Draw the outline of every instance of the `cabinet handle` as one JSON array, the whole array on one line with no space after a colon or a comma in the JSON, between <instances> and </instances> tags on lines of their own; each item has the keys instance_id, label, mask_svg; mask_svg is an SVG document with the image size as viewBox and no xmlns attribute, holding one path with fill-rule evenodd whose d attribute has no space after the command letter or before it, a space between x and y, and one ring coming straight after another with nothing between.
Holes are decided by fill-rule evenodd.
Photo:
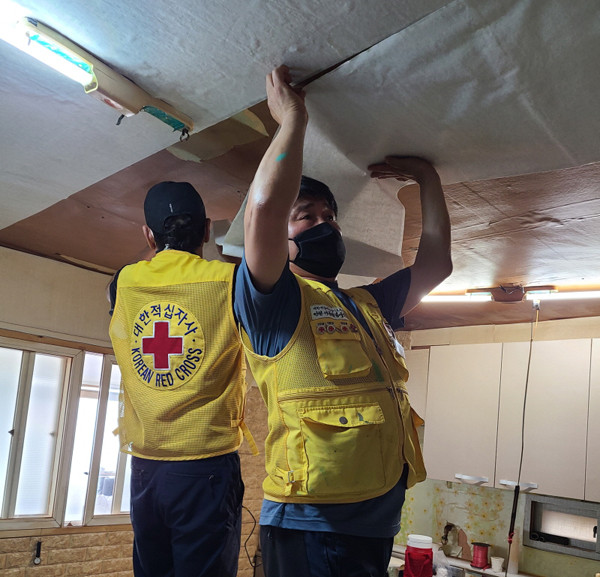
<instances>
[{"instance_id":1,"label":"cabinet handle","mask_svg":"<svg viewBox=\"0 0 600 577\"><path fill-rule=\"evenodd\" d=\"M455 473L455 478L460 480L463 481L470 481L474 483L486 483L490 482L488 477L476 476L467 475L459 473Z\"/></svg>"},{"instance_id":2,"label":"cabinet handle","mask_svg":"<svg viewBox=\"0 0 600 577\"><path fill-rule=\"evenodd\" d=\"M522 482L518 484L520 485L520 489L524 491L536 489L538 488L538 484L533 482ZM499 480L499 484L511 487L517 486L517 481L505 480Z\"/></svg>"}]
</instances>

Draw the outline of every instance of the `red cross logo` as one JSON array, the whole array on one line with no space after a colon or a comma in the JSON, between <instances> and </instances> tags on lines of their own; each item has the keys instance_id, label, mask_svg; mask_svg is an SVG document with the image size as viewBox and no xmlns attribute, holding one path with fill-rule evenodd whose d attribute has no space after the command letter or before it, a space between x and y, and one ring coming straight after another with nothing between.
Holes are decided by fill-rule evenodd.
<instances>
[{"instance_id":1,"label":"red cross logo","mask_svg":"<svg viewBox=\"0 0 600 577\"><path fill-rule=\"evenodd\" d=\"M163 321L156 321L154 324L154 336L142 337L142 354L147 355L153 355L155 370L169 370L170 366L169 355L183 355L183 337L179 336L169 336L169 322Z\"/></svg>"}]
</instances>

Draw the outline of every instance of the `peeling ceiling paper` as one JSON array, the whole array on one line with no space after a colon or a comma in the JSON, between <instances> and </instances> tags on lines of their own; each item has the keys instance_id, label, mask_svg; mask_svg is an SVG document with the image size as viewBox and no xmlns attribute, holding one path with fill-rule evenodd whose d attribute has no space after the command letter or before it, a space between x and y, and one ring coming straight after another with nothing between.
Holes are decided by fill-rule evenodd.
<instances>
[{"instance_id":1,"label":"peeling ceiling paper","mask_svg":"<svg viewBox=\"0 0 600 577\"><path fill-rule=\"evenodd\" d=\"M307 131L303 172L307 175L322 181L329 186L336 198L339 208L338 218L347 248L346 261L341 271L346 275L361 276L374 278L387 276L404 266L401 254L403 234L404 208L397 198L397 192L405 183L394 180L375 180L370 178L366 165L359 167L342 154L340 143L332 141L321 129L320 123L310 120ZM308 103L309 113L312 119L313 103Z\"/></svg>"},{"instance_id":2,"label":"peeling ceiling paper","mask_svg":"<svg viewBox=\"0 0 600 577\"><path fill-rule=\"evenodd\" d=\"M339 221L347 249L346 260L342 269L347 286L353 284L354 277L364 277L370 280L388 275L403 267L401 252L403 234L404 208L397 198L397 192L404 184L397 181L387 180L380 181L371 179L368 172L360 169L341 154L336 145L321 134L317 125L309 124L305 143L304 174L325 182L335 195L339 208ZM243 241L243 221L245 201L224 238L223 253L233 256L241 256Z\"/></svg>"}]
</instances>

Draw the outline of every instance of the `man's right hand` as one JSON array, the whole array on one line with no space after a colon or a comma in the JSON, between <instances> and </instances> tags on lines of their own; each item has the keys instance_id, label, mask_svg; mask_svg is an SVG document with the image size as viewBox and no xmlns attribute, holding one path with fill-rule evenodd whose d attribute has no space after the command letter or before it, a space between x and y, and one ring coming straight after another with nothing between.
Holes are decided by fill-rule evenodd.
<instances>
[{"instance_id":1,"label":"man's right hand","mask_svg":"<svg viewBox=\"0 0 600 577\"><path fill-rule=\"evenodd\" d=\"M281 65L268 74L266 78L266 84L267 100L270 112L275 121L281 125L288 116L297 116L304 119L304 123L308 120L308 116L304 102L305 92L300 88L295 88L291 86L292 78L289 69L286 65Z\"/></svg>"},{"instance_id":2,"label":"man's right hand","mask_svg":"<svg viewBox=\"0 0 600 577\"><path fill-rule=\"evenodd\" d=\"M266 77L266 87L269 108L274 119L280 127L261 161L249 191L244 220L244 235L245 257L255 288L264 293L269 292L280 277L287 264L289 252L288 220L292 206L298 194L302 172L304 140L308 117L304 101L304 92L291 86L291 76L288 67L284 65L276 68Z\"/></svg>"}]
</instances>

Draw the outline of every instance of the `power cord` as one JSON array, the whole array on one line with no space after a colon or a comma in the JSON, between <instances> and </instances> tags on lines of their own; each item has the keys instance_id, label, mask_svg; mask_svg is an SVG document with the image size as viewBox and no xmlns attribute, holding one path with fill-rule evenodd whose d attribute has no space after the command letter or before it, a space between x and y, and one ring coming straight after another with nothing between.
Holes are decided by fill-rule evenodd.
<instances>
[{"instance_id":1,"label":"power cord","mask_svg":"<svg viewBox=\"0 0 600 577\"><path fill-rule=\"evenodd\" d=\"M257 525L256 519L252 512L244 505L241 506L245 509L251 517L253 522L253 526L249 534L244 543L244 548L249 562L251 567L256 568L262 565L262 562L258 563L254 562L252 559L249 551L247 545L255 530Z\"/></svg>"},{"instance_id":2,"label":"power cord","mask_svg":"<svg viewBox=\"0 0 600 577\"><path fill-rule=\"evenodd\" d=\"M525 421L530 370L531 364L532 349L535 331L539 320L540 300L534 300L533 305L534 317L531 322L528 357L525 384L522 414L521 433L521 445L518 474L514 492L508 537L508 549L507 558L504 575L507 577L514 532L520 487L525 441Z\"/></svg>"}]
</instances>

